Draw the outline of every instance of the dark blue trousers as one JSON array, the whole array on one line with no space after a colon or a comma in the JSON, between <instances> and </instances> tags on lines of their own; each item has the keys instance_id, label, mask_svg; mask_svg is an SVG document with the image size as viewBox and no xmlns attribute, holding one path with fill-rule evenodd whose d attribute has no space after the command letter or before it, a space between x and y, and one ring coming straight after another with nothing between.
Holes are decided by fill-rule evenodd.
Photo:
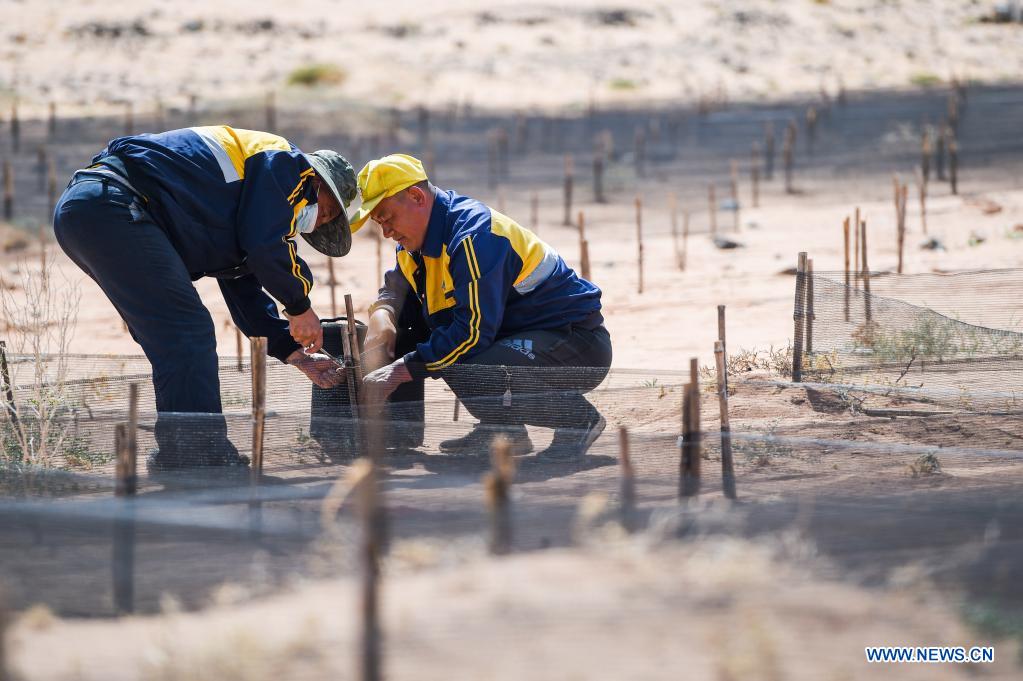
<instances>
[{"instance_id":1,"label":"dark blue trousers","mask_svg":"<svg viewBox=\"0 0 1023 681\"><path fill-rule=\"evenodd\" d=\"M165 233L155 224L133 194L110 179L78 176L72 181L56 206L53 230L62 249L84 271L95 280L120 314L152 365L157 411L161 413L156 433L162 456L189 457L191 449L206 450L196 456L208 456L227 446L223 417L195 417L190 420L184 414L218 414L222 413L214 322L195 290L186 267Z\"/></svg>"}]
</instances>

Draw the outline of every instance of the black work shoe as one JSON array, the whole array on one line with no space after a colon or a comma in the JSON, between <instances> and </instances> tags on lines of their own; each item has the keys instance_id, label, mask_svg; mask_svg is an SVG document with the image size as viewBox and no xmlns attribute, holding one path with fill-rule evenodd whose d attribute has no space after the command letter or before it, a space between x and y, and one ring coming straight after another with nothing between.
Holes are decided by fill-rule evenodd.
<instances>
[{"instance_id":1,"label":"black work shoe","mask_svg":"<svg viewBox=\"0 0 1023 681\"><path fill-rule=\"evenodd\" d=\"M440 443L439 448L442 452L453 453L471 453L485 455L489 453L493 439L500 434L504 436L509 440L511 454L515 456L527 454L533 451L533 446L525 426L494 426L482 424L476 424L471 432L462 437L446 440Z\"/></svg>"},{"instance_id":2,"label":"black work shoe","mask_svg":"<svg viewBox=\"0 0 1023 681\"><path fill-rule=\"evenodd\" d=\"M538 458L554 461L570 461L582 459L590 447L602 433L606 426L606 421L599 413L595 413L594 417L584 429L574 429L560 428L556 429L551 443L548 448L537 454Z\"/></svg>"},{"instance_id":3,"label":"black work shoe","mask_svg":"<svg viewBox=\"0 0 1023 681\"><path fill-rule=\"evenodd\" d=\"M238 453L232 445L223 451L210 454L204 454L184 456L177 452L170 454L157 448L150 451L146 459L147 472L151 474L167 472L212 469L247 469L250 463L249 457Z\"/></svg>"}]
</instances>

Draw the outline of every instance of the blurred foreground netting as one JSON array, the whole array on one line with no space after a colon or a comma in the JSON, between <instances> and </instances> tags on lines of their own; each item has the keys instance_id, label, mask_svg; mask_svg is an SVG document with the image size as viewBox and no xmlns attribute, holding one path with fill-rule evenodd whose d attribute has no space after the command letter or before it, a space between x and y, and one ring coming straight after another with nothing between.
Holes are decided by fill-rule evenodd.
<instances>
[{"instance_id":1,"label":"blurred foreground netting","mask_svg":"<svg viewBox=\"0 0 1023 681\"><path fill-rule=\"evenodd\" d=\"M731 504L722 497L720 435L713 429L712 410L705 404L701 490L698 498L680 499L680 446L677 429L629 434L635 507L623 508L620 440L608 430L579 461L547 461L533 454L517 457L510 503L510 550L521 552L624 537L623 521L653 542L718 535L765 539L795 533L808 549L807 559L840 577L877 585L905 566L919 568L956 598L991 600L1005 606L1023 607L1023 504L1017 492L1023 479L1023 451L970 445L899 444L881 430L872 442L874 424L908 424L918 419L857 417L846 440L815 436L812 422L797 437L791 424L766 431L738 430L731 438L739 501ZM148 474L142 455L151 439L152 414L139 419L139 492L135 498L115 498L112 463L62 470L6 467L0 514L0 566L15 608L42 602L63 615L113 615L119 610L118 590L130 585L132 611L155 612L170 595L191 609L208 605L227 587L251 596L281 591L298 580L354 575L358 530L344 481L357 451L330 453L307 435L307 413L278 413L267 420L264 477L253 487L246 468ZM491 466L488 453L453 455L438 452L436 443L469 427L449 421L426 424L422 448L385 451L380 458L389 550L383 566L422 562L427 565L456 564L486 555L489 523L485 477ZM766 407L773 392L782 404L807 393L803 388L738 384L735 395L755 389L752 401ZM248 416L227 417L227 432L243 454L252 425ZM108 437L115 418L94 421L76 436L96 442ZM535 431L534 444L542 448L541 433Z\"/></svg>"}]
</instances>

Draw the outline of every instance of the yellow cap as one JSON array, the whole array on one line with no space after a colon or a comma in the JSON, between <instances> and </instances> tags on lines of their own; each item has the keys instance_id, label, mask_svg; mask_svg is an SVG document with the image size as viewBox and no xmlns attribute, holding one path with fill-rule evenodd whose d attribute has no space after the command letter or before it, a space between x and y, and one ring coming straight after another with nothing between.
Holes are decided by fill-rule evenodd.
<instances>
[{"instance_id":1,"label":"yellow cap","mask_svg":"<svg viewBox=\"0 0 1023 681\"><path fill-rule=\"evenodd\" d=\"M382 158L368 162L359 173L357 180L359 192L362 198L360 207L349 219L352 232L358 231L380 201L428 178L421 161L409 155L403 154L392 154Z\"/></svg>"}]
</instances>

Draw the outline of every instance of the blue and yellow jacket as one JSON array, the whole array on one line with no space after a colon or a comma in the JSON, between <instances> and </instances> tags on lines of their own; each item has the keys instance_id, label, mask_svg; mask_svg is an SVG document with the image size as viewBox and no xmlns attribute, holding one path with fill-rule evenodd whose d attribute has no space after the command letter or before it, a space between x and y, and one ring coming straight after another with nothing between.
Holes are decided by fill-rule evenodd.
<instances>
[{"instance_id":1,"label":"blue and yellow jacket","mask_svg":"<svg viewBox=\"0 0 1023 681\"><path fill-rule=\"evenodd\" d=\"M288 324L277 315L277 308L266 292L282 304L289 314L300 314L310 308L309 292L314 282L309 267L298 255L294 240L297 235L296 217L303 207L316 202L314 172L304 155L284 138L270 133L235 129L225 126L206 126L117 138L92 160L126 174L131 186L142 196L147 210L178 251L193 280L206 276L217 278L235 323L248 336L267 336L269 354L283 360L298 347L288 332Z\"/></svg>"},{"instance_id":2,"label":"blue and yellow jacket","mask_svg":"<svg viewBox=\"0 0 1023 681\"><path fill-rule=\"evenodd\" d=\"M554 328L573 323L585 323L595 326L602 322L599 288L578 276L550 246L506 216L469 197L437 189L422 249L414 253L397 246L397 266L388 272L373 309L388 308L400 322L411 306L424 316L431 331L429 339L403 358L413 377L438 376L437 372L457 362L464 362L490 347L495 340L521 331Z\"/></svg>"}]
</instances>

